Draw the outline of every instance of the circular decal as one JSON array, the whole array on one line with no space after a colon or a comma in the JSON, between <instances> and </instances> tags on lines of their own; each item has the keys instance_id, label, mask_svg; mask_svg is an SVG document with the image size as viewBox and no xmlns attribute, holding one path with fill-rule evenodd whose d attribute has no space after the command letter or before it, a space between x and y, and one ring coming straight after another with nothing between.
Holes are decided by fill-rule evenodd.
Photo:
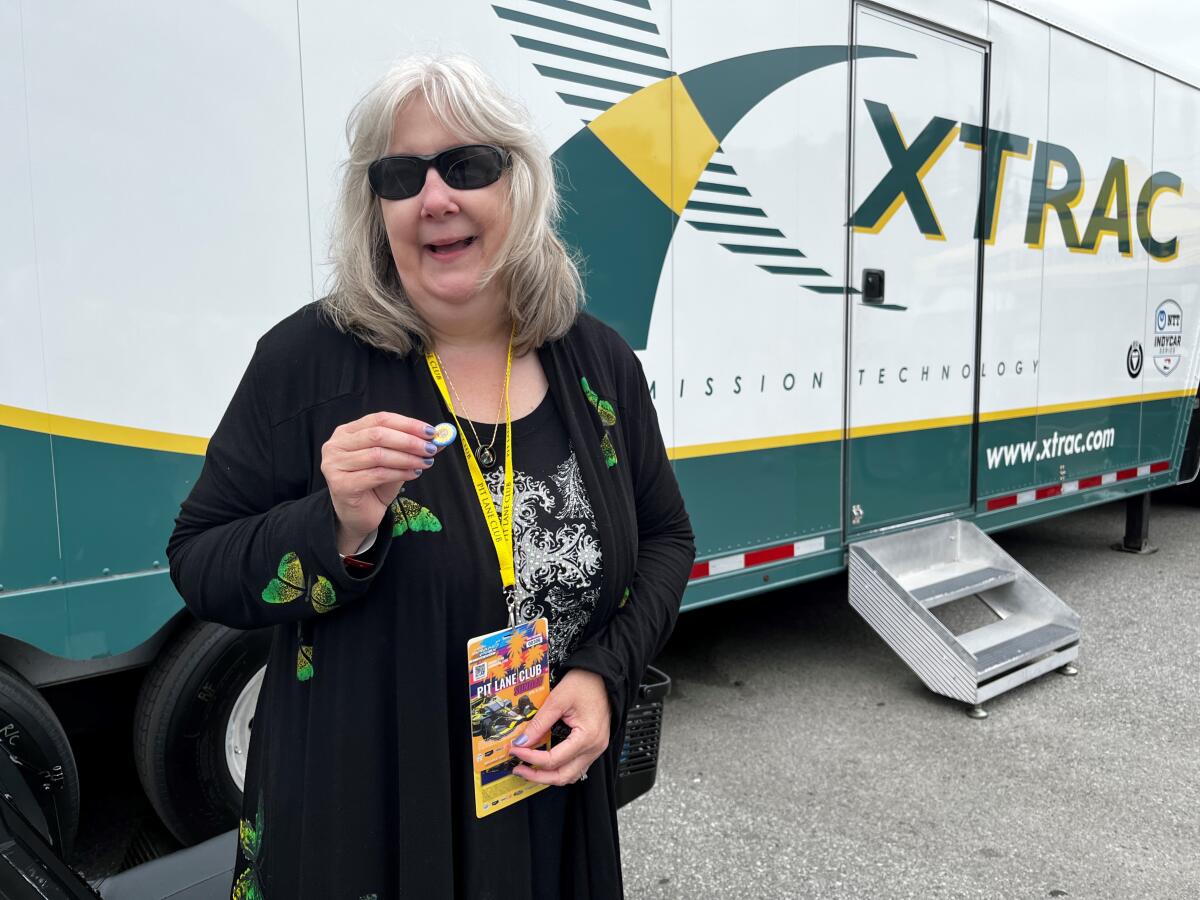
<instances>
[{"instance_id":1,"label":"circular decal","mask_svg":"<svg viewBox=\"0 0 1200 900\"><path fill-rule=\"evenodd\" d=\"M1154 320L1153 353L1154 365L1163 376L1169 376L1178 366L1182 357L1183 317L1181 308L1177 302L1171 299L1166 299L1157 307Z\"/></svg>"},{"instance_id":2,"label":"circular decal","mask_svg":"<svg viewBox=\"0 0 1200 900\"><path fill-rule=\"evenodd\" d=\"M1130 344L1127 355L1127 371L1130 378L1138 378L1141 374L1143 362L1143 349L1140 341L1135 341Z\"/></svg>"}]
</instances>

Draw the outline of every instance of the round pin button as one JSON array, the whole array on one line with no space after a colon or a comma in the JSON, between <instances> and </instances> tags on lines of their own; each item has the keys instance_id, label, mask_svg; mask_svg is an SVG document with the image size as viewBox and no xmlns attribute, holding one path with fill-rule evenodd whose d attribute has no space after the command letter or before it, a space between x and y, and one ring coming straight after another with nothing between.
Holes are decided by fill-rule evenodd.
<instances>
[{"instance_id":1,"label":"round pin button","mask_svg":"<svg viewBox=\"0 0 1200 900\"><path fill-rule=\"evenodd\" d=\"M457 431L454 425L448 422L444 422L434 426L434 434L430 441L439 447L444 447L450 444L456 439Z\"/></svg>"}]
</instances>

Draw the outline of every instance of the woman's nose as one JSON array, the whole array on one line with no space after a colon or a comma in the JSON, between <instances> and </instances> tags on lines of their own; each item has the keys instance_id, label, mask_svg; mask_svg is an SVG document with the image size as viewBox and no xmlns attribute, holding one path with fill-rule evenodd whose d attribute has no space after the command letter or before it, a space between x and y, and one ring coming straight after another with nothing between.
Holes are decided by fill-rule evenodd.
<instances>
[{"instance_id":1,"label":"woman's nose","mask_svg":"<svg viewBox=\"0 0 1200 900\"><path fill-rule=\"evenodd\" d=\"M435 167L431 166L426 174L425 183L421 194L422 214L432 217L439 217L458 210L457 204L453 196L454 192L446 184Z\"/></svg>"}]
</instances>

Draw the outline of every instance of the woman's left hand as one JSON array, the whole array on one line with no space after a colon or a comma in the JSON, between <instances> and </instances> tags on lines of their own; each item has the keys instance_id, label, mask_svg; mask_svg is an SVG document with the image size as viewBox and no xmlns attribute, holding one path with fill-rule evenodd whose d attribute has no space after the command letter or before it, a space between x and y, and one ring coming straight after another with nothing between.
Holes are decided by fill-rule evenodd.
<instances>
[{"instance_id":1,"label":"woman's left hand","mask_svg":"<svg viewBox=\"0 0 1200 900\"><path fill-rule=\"evenodd\" d=\"M603 679L597 673L573 668L564 676L518 739L525 746L510 745L511 753L525 763L515 767L512 772L531 782L562 786L581 780L590 765L607 747L609 742L611 709ZM548 751L533 749L559 718L572 729L569 737Z\"/></svg>"}]
</instances>

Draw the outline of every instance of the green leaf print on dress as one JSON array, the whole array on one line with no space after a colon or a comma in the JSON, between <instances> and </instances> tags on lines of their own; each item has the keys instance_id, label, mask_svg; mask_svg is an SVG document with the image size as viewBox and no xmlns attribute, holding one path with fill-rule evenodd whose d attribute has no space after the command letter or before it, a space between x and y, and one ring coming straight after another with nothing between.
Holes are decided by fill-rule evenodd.
<instances>
[{"instance_id":1,"label":"green leaf print on dress","mask_svg":"<svg viewBox=\"0 0 1200 900\"><path fill-rule=\"evenodd\" d=\"M254 822L244 819L240 820L239 831L239 840L243 856L249 861L256 862L261 850L263 831L263 800L260 792L259 800Z\"/></svg>"},{"instance_id":2,"label":"green leaf print on dress","mask_svg":"<svg viewBox=\"0 0 1200 900\"><path fill-rule=\"evenodd\" d=\"M336 595L332 585L324 576L317 576L315 583L311 585L311 602L314 609L319 613L328 612L336 606L337 602Z\"/></svg>"},{"instance_id":3,"label":"green leaf print on dress","mask_svg":"<svg viewBox=\"0 0 1200 900\"><path fill-rule=\"evenodd\" d=\"M591 388L585 376L580 378L583 391L589 402L596 410L602 423L607 426L615 425L616 421L615 408L611 402L601 399Z\"/></svg>"},{"instance_id":4,"label":"green leaf print on dress","mask_svg":"<svg viewBox=\"0 0 1200 900\"><path fill-rule=\"evenodd\" d=\"M301 643L298 648L297 659L296 678L301 682L309 681L313 676L315 671L313 664L313 646Z\"/></svg>"},{"instance_id":5,"label":"green leaf print on dress","mask_svg":"<svg viewBox=\"0 0 1200 900\"><path fill-rule=\"evenodd\" d=\"M336 606L337 602L335 591L330 581L320 574L314 579L306 579L299 556L294 552L288 552L283 556L278 567L276 577L271 580L261 595L264 602L275 604L289 603L307 595L314 610L319 613L327 612Z\"/></svg>"},{"instance_id":6,"label":"green leaf print on dress","mask_svg":"<svg viewBox=\"0 0 1200 900\"><path fill-rule=\"evenodd\" d=\"M239 825L239 842L241 855L250 864L238 877L233 887L231 896L232 900L263 900L264 896L257 872L262 847L263 833L263 800L260 792L254 824L243 818Z\"/></svg>"},{"instance_id":7,"label":"green leaf print on dress","mask_svg":"<svg viewBox=\"0 0 1200 900\"><path fill-rule=\"evenodd\" d=\"M242 872L234 884L231 896L232 900L264 900L264 896L256 874L253 868L248 868Z\"/></svg>"},{"instance_id":8,"label":"green leaf print on dress","mask_svg":"<svg viewBox=\"0 0 1200 900\"><path fill-rule=\"evenodd\" d=\"M441 522L430 510L411 499L404 497L399 497L391 503L394 520L392 536L396 537L409 532L439 532L443 529Z\"/></svg>"},{"instance_id":9,"label":"green leaf print on dress","mask_svg":"<svg viewBox=\"0 0 1200 900\"><path fill-rule=\"evenodd\" d=\"M615 449L609 435L605 433L601 442L601 447L604 457L606 465L609 468L616 466L618 461Z\"/></svg>"},{"instance_id":10,"label":"green leaf print on dress","mask_svg":"<svg viewBox=\"0 0 1200 900\"><path fill-rule=\"evenodd\" d=\"M262 598L265 602L275 604L290 603L305 593L305 582L303 570L298 555L294 552L288 552L281 560L277 572L277 577L273 578L262 593Z\"/></svg>"}]
</instances>

